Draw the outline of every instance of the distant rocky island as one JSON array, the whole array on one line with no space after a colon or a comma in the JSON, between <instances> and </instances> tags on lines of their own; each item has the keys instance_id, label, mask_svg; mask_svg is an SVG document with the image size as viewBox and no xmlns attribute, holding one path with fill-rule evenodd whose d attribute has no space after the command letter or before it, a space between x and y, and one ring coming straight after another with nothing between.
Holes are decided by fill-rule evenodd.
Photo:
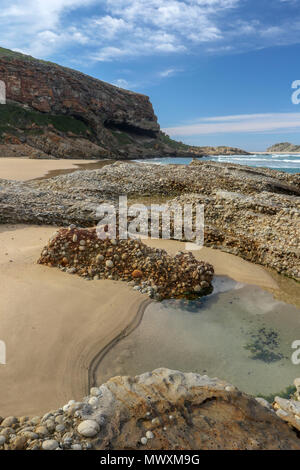
<instances>
[{"instance_id":1,"label":"distant rocky island","mask_svg":"<svg viewBox=\"0 0 300 470\"><path fill-rule=\"evenodd\" d=\"M267 152L271 152L280 153L284 152L285 153L300 153L300 145L295 145L288 142L283 142L285 143L278 143L273 145L267 149Z\"/></svg>"},{"instance_id":2,"label":"distant rocky island","mask_svg":"<svg viewBox=\"0 0 300 470\"><path fill-rule=\"evenodd\" d=\"M151 103L147 96L122 89L74 70L5 49L0 48L0 80L6 83L7 104L0 107L0 157L9 157L95 159L110 158L116 159L147 158L162 156L199 156L221 154L247 154L244 150L228 147L200 147L190 146L173 140L161 131Z\"/></svg>"}]
</instances>

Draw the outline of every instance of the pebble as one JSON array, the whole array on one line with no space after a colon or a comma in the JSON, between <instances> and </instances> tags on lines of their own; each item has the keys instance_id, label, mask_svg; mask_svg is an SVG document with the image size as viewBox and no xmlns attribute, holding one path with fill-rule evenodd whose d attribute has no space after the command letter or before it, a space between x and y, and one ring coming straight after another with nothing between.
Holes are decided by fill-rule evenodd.
<instances>
[{"instance_id":1,"label":"pebble","mask_svg":"<svg viewBox=\"0 0 300 470\"><path fill-rule=\"evenodd\" d=\"M86 420L81 423L80 424L77 429L80 434L85 437L94 437L100 430L100 428L97 422L93 420Z\"/></svg>"},{"instance_id":2,"label":"pebble","mask_svg":"<svg viewBox=\"0 0 300 470\"><path fill-rule=\"evenodd\" d=\"M45 426L38 426L36 429L36 433L42 436L47 436L49 433L49 431L47 427Z\"/></svg>"},{"instance_id":3,"label":"pebble","mask_svg":"<svg viewBox=\"0 0 300 470\"><path fill-rule=\"evenodd\" d=\"M73 444L71 447L72 451L73 450L81 451L82 450L82 446L79 444Z\"/></svg>"},{"instance_id":4,"label":"pebble","mask_svg":"<svg viewBox=\"0 0 300 470\"><path fill-rule=\"evenodd\" d=\"M57 431L55 432L59 432L60 433L65 431L65 426L62 424L58 424L55 429Z\"/></svg>"},{"instance_id":5,"label":"pebble","mask_svg":"<svg viewBox=\"0 0 300 470\"><path fill-rule=\"evenodd\" d=\"M6 418L2 421L1 426L6 427L10 427L17 423L18 421L18 419L16 417L12 416Z\"/></svg>"},{"instance_id":6,"label":"pebble","mask_svg":"<svg viewBox=\"0 0 300 470\"><path fill-rule=\"evenodd\" d=\"M100 403L99 402L98 398L94 396L95 397L90 398L88 402L91 406L96 407L98 407L96 406Z\"/></svg>"},{"instance_id":7,"label":"pebble","mask_svg":"<svg viewBox=\"0 0 300 470\"><path fill-rule=\"evenodd\" d=\"M141 443L142 445L146 445L148 441L147 437L142 437L141 439Z\"/></svg>"},{"instance_id":8,"label":"pebble","mask_svg":"<svg viewBox=\"0 0 300 470\"><path fill-rule=\"evenodd\" d=\"M42 443L42 449L45 450L55 450L59 447L59 443L55 440L47 440Z\"/></svg>"}]
</instances>

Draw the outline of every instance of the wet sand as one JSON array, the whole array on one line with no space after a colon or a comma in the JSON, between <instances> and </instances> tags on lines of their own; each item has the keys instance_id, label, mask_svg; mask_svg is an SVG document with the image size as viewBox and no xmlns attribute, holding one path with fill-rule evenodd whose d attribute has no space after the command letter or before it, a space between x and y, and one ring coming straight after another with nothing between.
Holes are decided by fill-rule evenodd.
<instances>
[{"instance_id":1,"label":"wet sand","mask_svg":"<svg viewBox=\"0 0 300 470\"><path fill-rule=\"evenodd\" d=\"M61 406L71 399L80 400L88 391L90 366L97 355L130 325L144 307L148 298L133 290L126 283L110 281L87 281L79 277L70 275L55 269L35 264L43 247L56 229L52 227L44 227L17 225L1 225L0 230L0 283L2 287L0 310L0 340L5 341L7 349L7 365L0 365L0 415L38 415ZM235 256L209 249L204 249L194 254L197 258L212 262L217 274L227 275L240 282L246 282L270 289L277 289L277 283L264 268L249 263ZM177 242L157 240L149 240L148 244L165 248L171 253L178 251L184 244Z\"/></svg>"},{"instance_id":2,"label":"wet sand","mask_svg":"<svg viewBox=\"0 0 300 470\"><path fill-rule=\"evenodd\" d=\"M80 400L88 391L88 373L89 365L95 355L117 336L135 317L146 298L125 284L111 281L88 281L59 271L35 264L41 250L55 230L53 227L0 226L0 279L1 291L0 314L0 340L5 341L7 350L6 365L0 365L0 415L38 415L61 406L71 399Z\"/></svg>"},{"instance_id":3,"label":"wet sand","mask_svg":"<svg viewBox=\"0 0 300 470\"><path fill-rule=\"evenodd\" d=\"M228 276L238 282L256 285L265 289L278 289L279 287L276 281L266 269L261 266L251 263L239 257L211 248L203 247L202 249L192 252L197 259L205 261L213 265L216 275ZM179 251L185 251L185 243L177 241L161 240L146 240L145 243L154 247L165 249L169 254L173 255Z\"/></svg>"},{"instance_id":4,"label":"wet sand","mask_svg":"<svg viewBox=\"0 0 300 470\"><path fill-rule=\"evenodd\" d=\"M26 181L33 179L41 178L45 177L49 178L60 174L72 172L81 169L96 169L101 167L106 164L112 163L111 160L104 161L86 160L68 160L66 159L44 160L20 158L0 158L0 178L9 180Z\"/></svg>"}]
</instances>

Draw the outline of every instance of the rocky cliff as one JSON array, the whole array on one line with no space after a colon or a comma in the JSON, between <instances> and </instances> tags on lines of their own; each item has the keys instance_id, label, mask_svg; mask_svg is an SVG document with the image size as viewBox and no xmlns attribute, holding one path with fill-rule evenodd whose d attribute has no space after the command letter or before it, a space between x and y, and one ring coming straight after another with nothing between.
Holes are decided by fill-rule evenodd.
<instances>
[{"instance_id":1,"label":"rocky cliff","mask_svg":"<svg viewBox=\"0 0 300 470\"><path fill-rule=\"evenodd\" d=\"M144 158L156 156L187 156L194 154L201 156L210 151L190 146L174 141L161 132L151 102L147 96L122 89L68 68L0 48L0 80L6 83L7 104L0 107L0 157L15 157L47 158L51 157L70 158Z\"/></svg>"}]
</instances>

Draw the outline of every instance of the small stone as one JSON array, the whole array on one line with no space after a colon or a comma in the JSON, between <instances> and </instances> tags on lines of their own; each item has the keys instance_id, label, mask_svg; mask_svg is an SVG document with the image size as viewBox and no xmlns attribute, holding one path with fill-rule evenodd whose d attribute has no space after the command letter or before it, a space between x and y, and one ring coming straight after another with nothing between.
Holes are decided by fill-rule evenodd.
<instances>
[{"instance_id":1,"label":"small stone","mask_svg":"<svg viewBox=\"0 0 300 470\"><path fill-rule=\"evenodd\" d=\"M17 423L18 421L16 417L12 416L5 418L1 424L1 426L6 427L10 427Z\"/></svg>"},{"instance_id":2,"label":"small stone","mask_svg":"<svg viewBox=\"0 0 300 470\"><path fill-rule=\"evenodd\" d=\"M99 264L101 264L104 259L104 256L102 255L97 255L96 259L96 263Z\"/></svg>"},{"instance_id":3,"label":"small stone","mask_svg":"<svg viewBox=\"0 0 300 470\"><path fill-rule=\"evenodd\" d=\"M101 395L101 393L99 389L100 388L94 387L92 389L91 387L90 394L93 396L97 397Z\"/></svg>"},{"instance_id":4,"label":"small stone","mask_svg":"<svg viewBox=\"0 0 300 470\"><path fill-rule=\"evenodd\" d=\"M43 450L56 450L59 446L58 442L55 440L47 440L43 442L42 445Z\"/></svg>"},{"instance_id":5,"label":"small stone","mask_svg":"<svg viewBox=\"0 0 300 470\"><path fill-rule=\"evenodd\" d=\"M107 260L106 263L106 267L108 268L112 268L114 265L113 261L109 260Z\"/></svg>"},{"instance_id":6,"label":"small stone","mask_svg":"<svg viewBox=\"0 0 300 470\"><path fill-rule=\"evenodd\" d=\"M86 420L81 423L80 424L77 429L80 434L85 437L94 437L100 430L100 428L97 422L93 420Z\"/></svg>"},{"instance_id":7,"label":"small stone","mask_svg":"<svg viewBox=\"0 0 300 470\"><path fill-rule=\"evenodd\" d=\"M234 392L236 389L234 386L230 385L225 387L225 391L230 392Z\"/></svg>"},{"instance_id":8,"label":"small stone","mask_svg":"<svg viewBox=\"0 0 300 470\"><path fill-rule=\"evenodd\" d=\"M78 238L76 234L74 234L72 239L75 244L78 240Z\"/></svg>"},{"instance_id":9,"label":"small stone","mask_svg":"<svg viewBox=\"0 0 300 470\"><path fill-rule=\"evenodd\" d=\"M148 441L149 440L145 437L142 437L141 439L141 443L142 445L146 445Z\"/></svg>"},{"instance_id":10,"label":"small stone","mask_svg":"<svg viewBox=\"0 0 300 470\"><path fill-rule=\"evenodd\" d=\"M271 409L272 409L272 408L269 402L263 398L259 397L256 397L255 400L260 404L266 408Z\"/></svg>"},{"instance_id":11,"label":"small stone","mask_svg":"<svg viewBox=\"0 0 300 470\"><path fill-rule=\"evenodd\" d=\"M36 433L37 433L42 436L47 436L49 433L49 431L47 427L45 426L40 426L36 428Z\"/></svg>"},{"instance_id":12,"label":"small stone","mask_svg":"<svg viewBox=\"0 0 300 470\"><path fill-rule=\"evenodd\" d=\"M97 397L94 396L90 398L88 402L91 406L95 407L97 406L99 402Z\"/></svg>"},{"instance_id":13,"label":"small stone","mask_svg":"<svg viewBox=\"0 0 300 470\"><path fill-rule=\"evenodd\" d=\"M18 436L14 441L12 447L13 450L24 450L24 448L26 444L27 440L25 436Z\"/></svg>"},{"instance_id":14,"label":"small stone","mask_svg":"<svg viewBox=\"0 0 300 470\"><path fill-rule=\"evenodd\" d=\"M65 430L65 426L62 424L58 424L55 429L57 433L58 432L64 432Z\"/></svg>"},{"instance_id":15,"label":"small stone","mask_svg":"<svg viewBox=\"0 0 300 470\"><path fill-rule=\"evenodd\" d=\"M71 449L77 451L75 450L80 451L82 450L82 446L79 444L73 444L71 447Z\"/></svg>"},{"instance_id":16,"label":"small stone","mask_svg":"<svg viewBox=\"0 0 300 470\"><path fill-rule=\"evenodd\" d=\"M5 436L1 435L0 436L0 446L2 446L6 441L6 440Z\"/></svg>"},{"instance_id":17,"label":"small stone","mask_svg":"<svg viewBox=\"0 0 300 470\"><path fill-rule=\"evenodd\" d=\"M198 285L194 287L194 292L196 293L200 293L202 289L200 285Z\"/></svg>"},{"instance_id":18,"label":"small stone","mask_svg":"<svg viewBox=\"0 0 300 470\"><path fill-rule=\"evenodd\" d=\"M154 438L154 434L150 431L147 431L146 434L147 439L153 439Z\"/></svg>"},{"instance_id":19,"label":"small stone","mask_svg":"<svg viewBox=\"0 0 300 470\"><path fill-rule=\"evenodd\" d=\"M139 269L138 271L137 269L132 272L132 277L135 278L140 278L144 275L143 274Z\"/></svg>"}]
</instances>

